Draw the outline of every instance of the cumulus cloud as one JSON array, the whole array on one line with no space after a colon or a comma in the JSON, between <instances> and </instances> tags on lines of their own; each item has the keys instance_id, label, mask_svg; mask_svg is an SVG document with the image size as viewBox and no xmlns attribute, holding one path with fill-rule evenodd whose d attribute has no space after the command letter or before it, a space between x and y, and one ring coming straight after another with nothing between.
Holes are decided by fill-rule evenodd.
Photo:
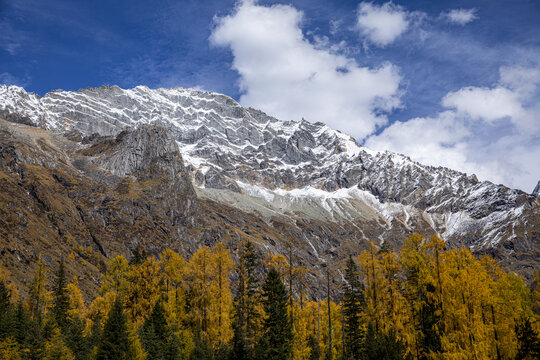
<instances>
[{"instance_id":1,"label":"cumulus cloud","mask_svg":"<svg viewBox=\"0 0 540 360\"><path fill-rule=\"evenodd\" d=\"M443 98L442 103L445 107L452 108L461 113L468 114L471 118L491 122L506 117L514 118L518 117L523 111L518 94L504 87L499 86L494 88L466 87L454 92L449 93Z\"/></svg>"},{"instance_id":2,"label":"cumulus cloud","mask_svg":"<svg viewBox=\"0 0 540 360\"><path fill-rule=\"evenodd\" d=\"M447 94L442 100L442 105L450 109L439 113L436 117L417 118L404 122L397 122L386 128L381 134L372 136L366 140L365 145L377 150L389 150L405 154L418 161L432 165L442 165L469 173L476 173L480 179L501 183L530 192L540 178L540 123L540 108L534 100L539 92L540 78L540 68L502 67L500 71L500 81L492 87L467 87Z\"/></svg>"},{"instance_id":3,"label":"cumulus cloud","mask_svg":"<svg viewBox=\"0 0 540 360\"><path fill-rule=\"evenodd\" d=\"M476 15L476 9L473 8L469 9L453 9L447 12L441 13L441 17L447 20L448 22L462 26L473 21L478 18Z\"/></svg>"},{"instance_id":4,"label":"cumulus cloud","mask_svg":"<svg viewBox=\"0 0 540 360\"><path fill-rule=\"evenodd\" d=\"M216 19L215 27L210 38L212 44L231 48L234 58L232 66L240 75L240 87L243 94L240 99L242 105L256 107L284 120L305 118L311 122L321 121L359 138L363 138L371 133L378 127L387 123L387 117L383 114L401 105L399 87L401 78L396 67L389 63L384 63L376 68L360 67L355 60L339 54L339 48L324 41L310 42L304 35L300 27L304 13L289 5L260 6L255 1L244 1L238 5L232 14Z\"/></svg>"},{"instance_id":5,"label":"cumulus cloud","mask_svg":"<svg viewBox=\"0 0 540 360\"><path fill-rule=\"evenodd\" d=\"M407 30L409 26L409 21L407 12L401 6L388 2L379 6L370 2L363 2L358 5L357 27L361 34L372 43L378 46L385 46L391 43Z\"/></svg>"}]
</instances>

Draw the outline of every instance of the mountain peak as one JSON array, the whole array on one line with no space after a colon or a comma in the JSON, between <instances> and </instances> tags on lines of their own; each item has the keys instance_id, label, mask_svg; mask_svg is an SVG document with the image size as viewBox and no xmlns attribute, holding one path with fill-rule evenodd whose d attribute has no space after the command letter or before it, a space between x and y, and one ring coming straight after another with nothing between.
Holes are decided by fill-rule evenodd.
<instances>
[{"instance_id":1,"label":"mountain peak","mask_svg":"<svg viewBox=\"0 0 540 360\"><path fill-rule=\"evenodd\" d=\"M533 195L540 198L540 181L538 181L538 182L532 193L532 195Z\"/></svg>"},{"instance_id":2,"label":"mountain peak","mask_svg":"<svg viewBox=\"0 0 540 360\"><path fill-rule=\"evenodd\" d=\"M479 251L498 247L505 251L516 251L517 232L508 232L509 224L518 227L525 214L535 214L537 203L531 201L532 195L488 182L481 182L474 176L443 167L427 166L412 160L406 156L387 151L373 151L361 146L350 136L319 122L279 120L259 110L243 107L227 95L179 87L168 89L150 89L146 85L124 90L114 85L70 91L54 91L40 98L19 88L0 87L0 115L12 122L21 122L62 133L75 131L86 137L96 133L105 136L116 136L127 130L141 129L119 137L125 141L111 153L103 155L103 166L122 175L151 173L145 165L157 159L157 164L174 175L177 151L185 163L185 174L190 177L198 196L262 216L270 222L277 217L296 225L303 222L320 221L347 228L354 238L367 240L403 238L406 231L436 232L451 243L465 244ZM174 162L161 158L169 154Z\"/></svg>"}]
</instances>

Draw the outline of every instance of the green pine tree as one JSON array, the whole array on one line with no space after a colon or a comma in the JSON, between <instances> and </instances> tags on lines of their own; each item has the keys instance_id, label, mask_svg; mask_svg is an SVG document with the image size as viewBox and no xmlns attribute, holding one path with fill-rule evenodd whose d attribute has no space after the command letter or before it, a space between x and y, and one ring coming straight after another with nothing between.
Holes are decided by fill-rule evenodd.
<instances>
[{"instance_id":1,"label":"green pine tree","mask_svg":"<svg viewBox=\"0 0 540 360\"><path fill-rule=\"evenodd\" d=\"M129 356L130 348L126 317L124 313L123 305L121 300L118 297L111 309L103 330L97 352L96 360L129 360Z\"/></svg>"},{"instance_id":2,"label":"green pine tree","mask_svg":"<svg viewBox=\"0 0 540 360\"><path fill-rule=\"evenodd\" d=\"M165 312L159 300L154 307L152 313L142 326L141 333L141 340L144 348L148 355L148 359L163 360L173 360L178 358L179 354L179 345L178 341L172 332L166 321Z\"/></svg>"},{"instance_id":3,"label":"green pine tree","mask_svg":"<svg viewBox=\"0 0 540 360\"><path fill-rule=\"evenodd\" d=\"M363 285L360 279L359 269L353 259L350 256L346 264L345 275L345 282L343 286L344 295L343 300L345 343L345 359L359 359L361 353L363 337L360 322L360 312L364 304L363 289Z\"/></svg>"},{"instance_id":4,"label":"green pine tree","mask_svg":"<svg viewBox=\"0 0 540 360\"><path fill-rule=\"evenodd\" d=\"M101 316L100 318L99 312L98 314L92 325L90 332L87 337L88 347L91 352L95 352L94 351L98 346L100 342L102 335Z\"/></svg>"},{"instance_id":5,"label":"green pine tree","mask_svg":"<svg viewBox=\"0 0 540 360\"><path fill-rule=\"evenodd\" d=\"M369 322L364 341L361 355L356 359L369 360L378 360L382 359L389 360L398 360L409 359L406 355L406 348L405 344L398 340L393 332L386 334L376 332L372 323Z\"/></svg>"},{"instance_id":6,"label":"green pine tree","mask_svg":"<svg viewBox=\"0 0 540 360\"><path fill-rule=\"evenodd\" d=\"M28 337L28 332L31 326L32 326L32 322L30 318L30 315L24 306L22 302L19 301L14 311L14 321L13 334L16 340L20 344L26 344Z\"/></svg>"},{"instance_id":7,"label":"green pine tree","mask_svg":"<svg viewBox=\"0 0 540 360\"><path fill-rule=\"evenodd\" d=\"M422 301L422 305L419 316L420 318L420 327L421 331L420 344L423 350L422 359L427 359L428 354L441 352L442 347L441 343L440 334L438 333L437 326L440 320L440 306L434 302L434 296L426 296L426 294L421 291L420 296ZM431 293L435 292L435 288L432 284L428 283L425 288L425 293Z\"/></svg>"},{"instance_id":8,"label":"green pine tree","mask_svg":"<svg viewBox=\"0 0 540 360\"><path fill-rule=\"evenodd\" d=\"M129 265L139 265L143 263L148 257L148 255L146 251L140 245L138 246L137 246L133 252L133 254L129 262Z\"/></svg>"},{"instance_id":9,"label":"green pine tree","mask_svg":"<svg viewBox=\"0 0 540 360\"><path fill-rule=\"evenodd\" d=\"M24 337L25 339L25 345L28 354L27 358L33 360L42 360L45 346L45 341L44 330L42 324L41 318L42 317L38 316L31 319L26 327L22 326L20 327L20 331L25 333Z\"/></svg>"},{"instance_id":10,"label":"green pine tree","mask_svg":"<svg viewBox=\"0 0 540 360\"><path fill-rule=\"evenodd\" d=\"M516 356L516 360L540 359L540 340L539 336L536 332L532 327L529 319L525 318L517 322L515 326L515 331L517 336L518 344L518 352Z\"/></svg>"},{"instance_id":11,"label":"green pine tree","mask_svg":"<svg viewBox=\"0 0 540 360\"><path fill-rule=\"evenodd\" d=\"M0 342L12 334L14 329L14 321L13 317L14 313L13 311L13 307L11 303L11 292L2 280L0 280Z\"/></svg>"},{"instance_id":12,"label":"green pine tree","mask_svg":"<svg viewBox=\"0 0 540 360\"><path fill-rule=\"evenodd\" d=\"M199 329L195 333L195 346L190 356L190 360L213 360L213 354L212 349L208 341L204 336Z\"/></svg>"},{"instance_id":13,"label":"green pine tree","mask_svg":"<svg viewBox=\"0 0 540 360\"><path fill-rule=\"evenodd\" d=\"M263 289L263 304L266 315L263 322L265 331L258 345L257 354L259 359L272 360L283 360L290 359L292 347L292 329L287 310L288 294L277 270L272 269L268 272Z\"/></svg>"},{"instance_id":14,"label":"green pine tree","mask_svg":"<svg viewBox=\"0 0 540 360\"><path fill-rule=\"evenodd\" d=\"M52 313L59 327L63 330L67 324L67 313L69 309L69 296L67 292L66 285L67 287L65 270L64 263L63 259L60 259L59 267L55 283L54 284L54 302L53 306Z\"/></svg>"},{"instance_id":15,"label":"green pine tree","mask_svg":"<svg viewBox=\"0 0 540 360\"><path fill-rule=\"evenodd\" d=\"M230 355L231 360L249 360L253 359L253 351L255 343L256 325L258 317L255 306L259 300L258 296L259 292L259 282L256 276L256 270L259 266L260 260L255 251L250 241L244 243L240 249L239 259L236 270L239 281L237 290L234 301L234 314L233 327L234 333L232 341L232 349Z\"/></svg>"},{"instance_id":16,"label":"green pine tree","mask_svg":"<svg viewBox=\"0 0 540 360\"><path fill-rule=\"evenodd\" d=\"M84 360L88 359L91 348L89 343L89 339L84 336L85 323L80 317L76 317L76 318L69 320L66 326L66 330L64 332L64 337L66 345L70 348L73 353L78 360Z\"/></svg>"}]
</instances>

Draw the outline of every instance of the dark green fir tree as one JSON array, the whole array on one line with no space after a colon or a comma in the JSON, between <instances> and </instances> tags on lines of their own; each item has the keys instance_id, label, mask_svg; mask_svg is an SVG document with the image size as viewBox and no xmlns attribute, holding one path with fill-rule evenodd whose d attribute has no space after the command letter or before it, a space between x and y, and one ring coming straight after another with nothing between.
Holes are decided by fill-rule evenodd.
<instances>
[{"instance_id":1,"label":"dark green fir tree","mask_svg":"<svg viewBox=\"0 0 540 360\"><path fill-rule=\"evenodd\" d=\"M346 264L345 275L345 281L343 285L343 305L344 321L345 343L345 359L359 359L361 353L363 338L360 322L360 315L363 305L364 307L363 286L360 277L359 269L353 259L350 256Z\"/></svg>"},{"instance_id":2,"label":"dark green fir tree","mask_svg":"<svg viewBox=\"0 0 540 360\"><path fill-rule=\"evenodd\" d=\"M256 310L256 305L259 301L259 282L256 276L260 261L251 243L246 241L239 250L239 261L237 265L236 272L238 279L238 286L234 301L234 311L232 348L230 355L230 360L250 360L254 358L253 351L256 341L255 337L258 314Z\"/></svg>"},{"instance_id":3,"label":"dark green fir tree","mask_svg":"<svg viewBox=\"0 0 540 360\"><path fill-rule=\"evenodd\" d=\"M533 329L530 321L527 317L517 322L515 326L515 331L517 336L518 348L518 352L516 356L516 360L525 360L540 359L540 338L537 332Z\"/></svg>"},{"instance_id":4,"label":"dark green fir tree","mask_svg":"<svg viewBox=\"0 0 540 360\"><path fill-rule=\"evenodd\" d=\"M292 328L289 319L287 310L288 294L277 270L271 269L268 273L263 288L263 305L266 315L264 319L263 324L265 331L257 347L257 358L268 360L286 360L291 358L292 342Z\"/></svg>"},{"instance_id":5,"label":"dark green fir tree","mask_svg":"<svg viewBox=\"0 0 540 360\"><path fill-rule=\"evenodd\" d=\"M378 360L382 359L389 360L398 360L409 359L406 355L406 345L402 342L398 340L393 332L386 334L376 332L372 323L370 322L368 326L364 340L361 356L357 359L368 360Z\"/></svg>"},{"instance_id":6,"label":"dark green fir tree","mask_svg":"<svg viewBox=\"0 0 540 360\"><path fill-rule=\"evenodd\" d=\"M75 317L75 318L68 320L64 333L64 340L67 345L78 360L84 360L88 359L91 350L89 338L84 336L85 324L84 320L79 317Z\"/></svg>"},{"instance_id":7,"label":"dark green fir tree","mask_svg":"<svg viewBox=\"0 0 540 360\"><path fill-rule=\"evenodd\" d=\"M142 344L148 356L148 359L163 360L174 360L178 358L179 354L179 343L166 321L165 312L159 300L154 307L152 313L148 319L146 320L141 329L141 338Z\"/></svg>"},{"instance_id":8,"label":"dark green fir tree","mask_svg":"<svg viewBox=\"0 0 540 360\"><path fill-rule=\"evenodd\" d=\"M195 346L190 355L190 360L213 360L213 352L211 347L206 337L201 333L199 328L195 333Z\"/></svg>"},{"instance_id":9,"label":"dark green fir tree","mask_svg":"<svg viewBox=\"0 0 540 360\"><path fill-rule=\"evenodd\" d=\"M127 321L121 300L117 298L111 309L103 330L97 352L96 360L129 360L130 346L127 325Z\"/></svg>"},{"instance_id":10,"label":"dark green fir tree","mask_svg":"<svg viewBox=\"0 0 540 360\"><path fill-rule=\"evenodd\" d=\"M69 309L69 296L67 292L66 285L67 287L65 270L64 263L63 259L61 259L59 265L57 276L54 285L54 299L52 313L56 322L63 331L67 324L67 313Z\"/></svg>"},{"instance_id":11,"label":"dark green fir tree","mask_svg":"<svg viewBox=\"0 0 540 360\"><path fill-rule=\"evenodd\" d=\"M11 335L14 329L14 316L13 306L11 303L11 292L6 285L1 279L0 282L0 342L4 339Z\"/></svg>"}]
</instances>

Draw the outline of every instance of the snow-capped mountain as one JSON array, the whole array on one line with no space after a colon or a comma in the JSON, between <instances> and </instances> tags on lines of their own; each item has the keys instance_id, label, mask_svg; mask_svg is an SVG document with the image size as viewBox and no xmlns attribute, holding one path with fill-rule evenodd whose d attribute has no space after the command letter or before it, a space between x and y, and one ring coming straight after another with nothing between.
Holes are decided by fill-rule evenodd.
<instances>
[{"instance_id":1,"label":"snow-capped mountain","mask_svg":"<svg viewBox=\"0 0 540 360\"><path fill-rule=\"evenodd\" d=\"M178 145L198 196L232 206L270 221L276 216L294 227L300 219L339 225L350 238L399 243L407 232L437 233L453 245L464 244L479 252L489 252L511 263L524 257L537 262L540 234L540 201L537 196L491 183L478 181L475 176L440 167L425 166L399 154L373 151L358 145L354 139L321 123L281 121L255 109L243 107L226 95L184 88L152 89L142 86L126 90L116 86L84 89L77 91L53 91L41 97L14 86L0 86L0 116L10 121L28 124L63 133L76 131L86 137L93 134L112 135L147 124L159 125L169 129ZM305 236L317 257L320 250Z\"/></svg>"}]
</instances>

